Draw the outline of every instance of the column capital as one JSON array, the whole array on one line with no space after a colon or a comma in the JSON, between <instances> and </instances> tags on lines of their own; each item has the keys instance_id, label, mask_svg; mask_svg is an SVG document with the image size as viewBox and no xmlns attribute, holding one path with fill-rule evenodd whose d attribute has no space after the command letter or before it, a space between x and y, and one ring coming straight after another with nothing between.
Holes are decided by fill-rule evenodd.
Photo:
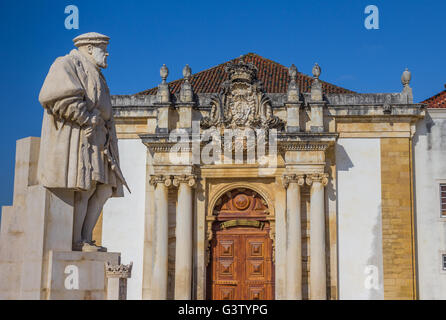
<instances>
[{"instance_id":1,"label":"column capital","mask_svg":"<svg viewBox=\"0 0 446 320\"><path fill-rule=\"evenodd\" d=\"M194 188L196 187L197 177L196 175L178 175L173 177L173 184L175 187L179 187L180 183L187 183L189 187Z\"/></svg>"},{"instance_id":2,"label":"column capital","mask_svg":"<svg viewBox=\"0 0 446 320\"><path fill-rule=\"evenodd\" d=\"M132 262L128 265L121 264L115 265L110 264L109 262L105 262L105 270L107 278L130 278L133 264L133 262Z\"/></svg>"},{"instance_id":3,"label":"column capital","mask_svg":"<svg viewBox=\"0 0 446 320\"><path fill-rule=\"evenodd\" d=\"M170 176L162 175L151 175L150 177L149 184L155 186L160 183L165 185L166 187L170 187L172 184L172 180Z\"/></svg>"},{"instance_id":4,"label":"column capital","mask_svg":"<svg viewBox=\"0 0 446 320\"><path fill-rule=\"evenodd\" d=\"M283 185L285 189L288 188L289 184L292 183L296 183L300 186L302 186L303 185L305 181L304 177L306 177L302 174L285 174L283 177Z\"/></svg>"},{"instance_id":5,"label":"column capital","mask_svg":"<svg viewBox=\"0 0 446 320\"><path fill-rule=\"evenodd\" d=\"M315 182L318 182L323 184L323 186L326 186L328 183L328 177L329 177L328 173L314 173L310 174L307 174L306 177L306 181L307 185L312 185L314 181Z\"/></svg>"}]
</instances>

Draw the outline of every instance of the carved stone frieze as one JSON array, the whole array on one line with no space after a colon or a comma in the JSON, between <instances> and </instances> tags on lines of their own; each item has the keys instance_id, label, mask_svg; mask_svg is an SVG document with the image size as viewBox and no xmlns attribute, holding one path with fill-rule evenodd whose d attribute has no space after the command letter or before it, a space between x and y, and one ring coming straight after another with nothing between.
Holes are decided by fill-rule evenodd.
<instances>
[{"instance_id":1,"label":"carved stone frieze","mask_svg":"<svg viewBox=\"0 0 446 320\"><path fill-rule=\"evenodd\" d=\"M280 141L278 145L279 150L284 151L325 151L330 145L330 143L315 143L307 142L285 141Z\"/></svg>"}]
</instances>

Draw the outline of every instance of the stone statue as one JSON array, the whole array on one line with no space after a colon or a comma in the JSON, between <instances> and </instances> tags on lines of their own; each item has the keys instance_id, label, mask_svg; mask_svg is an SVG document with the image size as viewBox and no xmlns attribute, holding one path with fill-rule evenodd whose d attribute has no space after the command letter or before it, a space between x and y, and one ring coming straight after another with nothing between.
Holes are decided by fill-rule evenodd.
<instances>
[{"instance_id":1,"label":"stone statue","mask_svg":"<svg viewBox=\"0 0 446 320\"><path fill-rule=\"evenodd\" d=\"M118 147L110 95L106 81L100 69L107 67L107 48L109 37L94 32L81 35L72 40L78 49L74 49L67 55L56 59L50 69L40 92L39 100L44 109L38 171L39 181L45 188L74 190L73 251L106 251L106 248L96 245L92 238L93 229L108 198L123 196L123 184L128 188L119 166Z\"/></svg>"}]
</instances>

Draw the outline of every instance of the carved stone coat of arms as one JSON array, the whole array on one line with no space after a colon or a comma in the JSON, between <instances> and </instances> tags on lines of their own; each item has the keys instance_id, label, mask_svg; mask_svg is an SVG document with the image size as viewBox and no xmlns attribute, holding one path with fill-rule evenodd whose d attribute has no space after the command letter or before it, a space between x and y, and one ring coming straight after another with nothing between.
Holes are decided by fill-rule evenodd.
<instances>
[{"instance_id":1,"label":"carved stone coat of arms","mask_svg":"<svg viewBox=\"0 0 446 320\"><path fill-rule=\"evenodd\" d=\"M257 78L257 69L253 64L244 62L241 60L237 63L231 63L224 69L229 75L229 79L223 83L219 94L214 95L211 99L211 110L209 116L202 119L201 126L205 128L215 127L224 128L240 129L247 128L268 130L274 128L279 129L283 128L284 124L282 120L273 115L270 98L263 92L262 83Z\"/></svg>"}]
</instances>

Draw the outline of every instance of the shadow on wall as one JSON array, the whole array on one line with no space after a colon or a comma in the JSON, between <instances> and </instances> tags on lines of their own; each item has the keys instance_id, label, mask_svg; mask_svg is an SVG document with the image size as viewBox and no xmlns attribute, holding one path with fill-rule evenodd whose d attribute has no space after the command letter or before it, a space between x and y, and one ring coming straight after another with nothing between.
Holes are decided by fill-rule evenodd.
<instances>
[{"instance_id":1,"label":"shadow on wall","mask_svg":"<svg viewBox=\"0 0 446 320\"><path fill-rule=\"evenodd\" d=\"M336 167L338 171L349 171L350 169L354 167L354 165L345 150L343 146L339 144L337 144L336 153Z\"/></svg>"},{"instance_id":2,"label":"shadow on wall","mask_svg":"<svg viewBox=\"0 0 446 320\"><path fill-rule=\"evenodd\" d=\"M431 150L432 148L432 137L431 133L432 131L432 127L435 126L435 123L431 117L427 111L424 118L424 124L422 120L419 124L416 129L416 133L413 138L413 146L415 146L419 141L419 137L422 136L427 136L427 150Z\"/></svg>"}]
</instances>

